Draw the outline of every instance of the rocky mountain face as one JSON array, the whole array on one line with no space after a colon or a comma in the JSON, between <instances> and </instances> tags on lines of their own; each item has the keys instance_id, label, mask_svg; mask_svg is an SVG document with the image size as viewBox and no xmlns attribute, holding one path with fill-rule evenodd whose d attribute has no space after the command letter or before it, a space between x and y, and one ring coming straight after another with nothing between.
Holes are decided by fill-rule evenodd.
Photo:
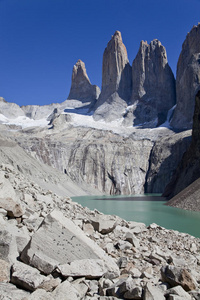
<instances>
[{"instance_id":1,"label":"rocky mountain face","mask_svg":"<svg viewBox=\"0 0 200 300\"><path fill-rule=\"evenodd\" d=\"M171 198L176 195L183 190L200 177L200 91L196 94L195 101L195 108L193 122L192 137L192 141L190 146L188 150L184 155L171 181L164 191L164 196Z\"/></svg>"},{"instance_id":2,"label":"rocky mountain face","mask_svg":"<svg viewBox=\"0 0 200 300\"><path fill-rule=\"evenodd\" d=\"M92 85L88 77L85 66L84 62L83 62L79 59L73 68L71 85L70 92L68 98L69 99L74 99L79 100L83 102L89 102L94 101L99 98L100 91L99 87L95 85Z\"/></svg>"},{"instance_id":3,"label":"rocky mountain face","mask_svg":"<svg viewBox=\"0 0 200 300\"><path fill-rule=\"evenodd\" d=\"M127 105L126 101L130 98L131 92L131 67L128 60L127 51L125 46L122 41L121 33L117 30L109 42L105 50L103 55L102 78L102 87L100 96L95 106L94 117L95 120L98 120L102 118L107 121L111 121L122 116L122 114Z\"/></svg>"},{"instance_id":4,"label":"rocky mountain face","mask_svg":"<svg viewBox=\"0 0 200 300\"><path fill-rule=\"evenodd\" d=\"M198 25L193 27L191 31L188 33L186 38L182 46L182 50L178 61L177 68L176 86L177 100L177 105L171 123L171 125L175 128L181 129L186 128L192 128L192 120L194 112L195 98L196 93L200 88L200 22Z\"/></svg>"},{"instance_id":5,"label":"rocky mountain face","mask_svg":"<svg viewBox=\"0 0 200 300\"><path fill-rule=\"evenodd\" d=\"M152 127L156 127L166 120L168 110L174 105L176 100L175 89L175 79L167 61L167 57L165 49L158 40L153 40L148 46L147 42L141 42L139 51L131 67L129 63L126 48L122 41L121 33L117 30L109 42L104 52L103 59L102 86L102 90L95 107L94 116L94 120L103 119L110 121L124 117L124 125L135 125L147 123Z\"/></svg>"},{"instance_id":6,"label":"rocky mountain face","mask_svg":"<svg viewBox=\"0 0 200 300\"><path fill-rule=\"evenodd\" d=\"M156 119L156 124L157 126L163 123L166 119L168 110L176 104L175 80L172 71L168 64L166 50L158 40L154 40L149 44L146 42L142 41L137 55L132 64L132 92L131 101L134 105L133 114L133 124L136 125L148 122L149 123Z\"/></svg>"},{"instance_id":7,"label":"rocky mountain face","mask_svg":"<svg viewBox=\"0 0 200 300\"><path fill-rule=\"evenodd\" d=\"M47 131L38 132L31 131L31 136L29 130L18 133L17 140L21 147L32 156L41 162L53 167L63 174L67 174L72 181L77 184L82 186L87 185L94 189L94 194L98 192L105 194L142 194L146 192L153 192L162 193L165 187L170 180L173 173L178 164L179 159L189 146L191 131L175 134L167 129L157 129L153 131L146 129L137 130L132 134L124 136L110 131L88 128L74 127L71 122L65 117L68 115L62 115L53 121L53 128Z\"/></svg>"}]
</instances>

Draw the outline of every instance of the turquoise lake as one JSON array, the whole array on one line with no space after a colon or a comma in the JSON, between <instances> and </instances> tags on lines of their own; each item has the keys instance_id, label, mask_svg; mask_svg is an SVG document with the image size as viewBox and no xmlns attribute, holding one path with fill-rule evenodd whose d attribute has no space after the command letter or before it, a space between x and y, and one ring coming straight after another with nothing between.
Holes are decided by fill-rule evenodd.
<instances>
[{"instance_id":1,"label":"turquoise lake","mask_svg":"<svg viewBox=\"0 0 200 300\"><path fill-rule=\"evenodd\" d=\"M96 209L106 214L112 214L117 215L126 220L129 221L143 222L147 225L154 223L158 224L168 229L178 230L178 231L191 234L192 235L200 238L200 212L193 212L171 207L164 205L166 202L163 198L157 195L145 195L143 196L90 196L72 197L72 200L82 205L82 206L90 208L92 210Z\"/></svg>"}]
</instances>

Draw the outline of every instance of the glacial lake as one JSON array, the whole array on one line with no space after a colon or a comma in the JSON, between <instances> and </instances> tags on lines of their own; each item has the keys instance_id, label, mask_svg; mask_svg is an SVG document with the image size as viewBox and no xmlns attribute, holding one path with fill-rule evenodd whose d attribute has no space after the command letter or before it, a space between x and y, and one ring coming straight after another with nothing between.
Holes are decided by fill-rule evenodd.
<instances>
[{"instance_id":1,"label":"glacial lake","mask_svg":"<svg viewBox=\"0 0 200 300\"><path fill-rule=\"evenodd\" d=\"M177 208L169 207L165 205L166 200L160 196L150 194L152 195L134 196L90 196L72 197L72 200L82 205L82 206L90 208L92 210L97 209L97 210L106 214L117 215L126 220L129 221L143 222L147 225L154 223L166 228L180 231L200 238L200 212L196 212L188 211Z\"/></svg>"}]
</instances>

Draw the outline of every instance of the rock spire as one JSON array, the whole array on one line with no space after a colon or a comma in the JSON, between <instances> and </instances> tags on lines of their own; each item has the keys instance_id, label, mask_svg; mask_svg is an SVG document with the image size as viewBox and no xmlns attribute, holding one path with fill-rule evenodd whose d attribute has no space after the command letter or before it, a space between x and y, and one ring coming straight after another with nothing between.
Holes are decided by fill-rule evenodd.
<instances>
[{"instance_id":1,"label":"rock spire","mask_svg":"<svg viewBox=\"0 0 200 300\"><path fill-rule=\"evenodd\" d=\"M102 90L99 98L96 105L95 109L94 118L98 119L102 117L109 121L116 118L116 115L120 115L121 111L126 107L126 101L130 98L131 94L131 67L128 60L127 51L125 46L123 43L121 33L117 30L108 43L103 55L102 78Z\"/></svg>"},{"instance_id":2,"label":"rock spire","mask_svg":"<svg viewBox=\"0 0 200 300\"><path fill-rule=\"evenodd\" d=\"M182 50L178 60L177 69L176 87L177 99L177 104L171 124L174 127L180 129L188 129L192 128L192 120L194 112L195 96L200 86L200 22L198 25L193 27L191 31L187 34L186 38L182 46Z\"/></svg>"},{"instance_id":3,"label":"rock spire","mask_svg":"<svg viewBox=\"0 0 200 300\"><path fill-rule=\"evenodd\" d=\"M85 66L84 62L83 62L79 59L75 65L74 64L72 75L72 80L70 92L68 98L69 99L74 99L79 100L83 102L89 102L97 99L100 93L100 90L98 86L94 85L92 85L88 77Z\"/></svg>"},{"instance_id":4,"label":"rock spire","mask_svg":"<svg viewBox=\"0 0 200 300\"><path fill-rule=\"evenodd\" d=\"M168 110L175 104L175 81L174 76L171 69L168 64L166 51L164 47L159 40L155 39L149 44L147 42L141 41L140 47L137 55L133 62L132 67L132 93L131 102L136 104L134 111L134 123L135 125L146 122L149 122L156 118L158 119L157 124L164 122L166 118Z\"/></svg>"}]
</instances>

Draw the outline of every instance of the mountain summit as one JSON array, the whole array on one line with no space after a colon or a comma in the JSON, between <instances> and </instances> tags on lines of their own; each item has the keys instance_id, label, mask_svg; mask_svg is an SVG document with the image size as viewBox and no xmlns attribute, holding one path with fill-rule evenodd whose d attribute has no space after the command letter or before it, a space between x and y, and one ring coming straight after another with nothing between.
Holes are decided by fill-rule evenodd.
<instances>
[{"instance_id":1,"label":"mountain summit","mask_svg":"<svg viewBox=\"0 0 200 300\"><path fill-rule=\"evenodd\" d=\"M74 99L79 100L83 102L89 102L97 99L100 93L100 90L98 86L94 85L92 85L87 74L85 66L85 63L79 59L75 65L74 64L72 75L72 80L70 92L68 98L69 99Z\"/></svg>"}]
</instances>

